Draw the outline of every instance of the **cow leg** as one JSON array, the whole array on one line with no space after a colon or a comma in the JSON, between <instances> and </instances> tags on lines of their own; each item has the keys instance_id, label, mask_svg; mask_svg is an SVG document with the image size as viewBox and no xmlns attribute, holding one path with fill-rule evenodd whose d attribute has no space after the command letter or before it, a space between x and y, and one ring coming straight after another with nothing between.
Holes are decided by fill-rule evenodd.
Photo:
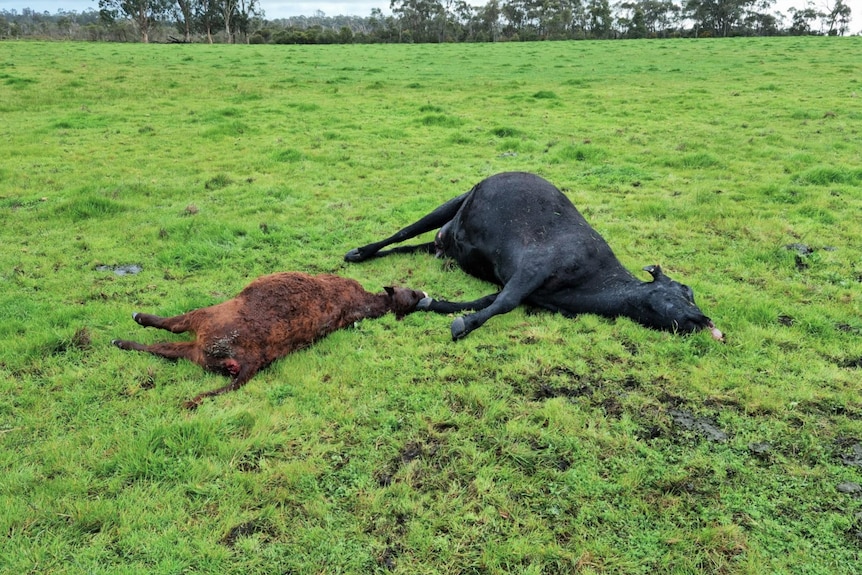
<instances>
[{"instance_id":1,"label":"cow leg","mask_svg":"<svg viewBox=\"0 0 862 575\"><path fill-rule=\"evenodd\" d=\"M150 353L170 360L185 359L195 362L194 353L196 349L196 342L188 342L160 343L148 345L126 340L113 340L112 343L117 347L124 350L136 351Z\"/></svg>"},{"instance_id":2,"label":"cow leg","mask_svg":"<svg viewBox=\"0 0 862 575\"><path fill-rule=\"evenodd\" d=\"M453 340L461 339L474 330L480 327L493 316L507 313L515 308L527 299L529 295L544 283L547 275L532 267L530 268L523 268L510 279L490 304L475 313L456 318L451 325L451 332Z\"/></svg>"},{"instance_id":3,"label":"cow leg","mask_svg":"<svg viewBox=\"0 0 862 575\"><path fill-rule=\"evenodd\" d=\"M381 249L395 243L401 242L433 230L438 229L454 218L469 192L450 200L416 222L402 229L393 235L383 240L350 250L343 258L348 262L360 262L373 257L380 257L393 253L405 253L417 251L433 251L433 242L414 246L402 247L379 253Z\"/></svg>"},{"instance_id":4,"label":"cow leg","mask_svg":"<svg viewBox=\"0 0 862 575\"><path fill-rule=\"evenodd\" d=\"M414 245L396 247L388 250L379 251L373 254L371 257L384 257L384 256L396 253L414 253L419 252L432 254L436 252L436 247L434 241L425 243Z\"/></svg>"},{"instance_id":5,"label":"cow leg","mask_svg":"<svg viewBox=\"0 0 862 575\"><path fill-rule=\"evenodd\" d=\"M452 302L441 300L435 300L428 298L421 300L417 307L417 310L426 311L445 314L468 310L481 310L492 304L500 293L494 293L469 302Z\"/></svg>"},{"instance_id":6,"label":"cow leg","mask_svg":"<svg viewBox=\"0 0 862 575\"><path fill-rule=\"evenodd\" d=\"M189 314L184 314L176 316L165 318L155 315L135 312L132 317L139 325L146 327L153 327L166 330L175 333L183 333L191 330L191 323Z\"/></svg>"},{"instance_id":7,"label":"cow leg","mask_svg":"<svg viewBox=\"0 0 862 575\"><path fill-rule=\"evenodd\" d=\"M256 374L260 367L259 365L246 364L241 366L239 371L229 384L213 390L202 393L190 400L184 402L183 406L187 409L193 410L202 404L203 400L207 398L219 395L239 389L243 386Z\"/></svg>"}]
</instances>

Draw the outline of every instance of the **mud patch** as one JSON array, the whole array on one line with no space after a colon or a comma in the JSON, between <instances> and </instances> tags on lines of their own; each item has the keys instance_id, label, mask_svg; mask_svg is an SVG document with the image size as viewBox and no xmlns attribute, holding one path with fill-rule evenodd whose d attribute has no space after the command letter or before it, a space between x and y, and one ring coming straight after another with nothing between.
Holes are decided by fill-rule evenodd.
<instances>
[{"instance_id":1,"label":"mud patch","mask_svg":"<svg viewBox=\"0 0 862 575\"><path fill-rule=\"evenodd\" d=\"M846 451L838 455L839 460L845 465L862 468L862 443L856 442L845 446ZM841 443L849 443L849 441L845 441Z\"/></svg>"},{"instance_id":2,"label":"mud patch","mask_svg":"<svg viewBox=\"0 0 862 575\"><path fill-rule=\"evenodd\" d=\"M748 449L750 454L758 459L765 461L770 459L773 448L771 444L767 442L757 442L753 443L748 443Z\"/></svg>"},{"instance_id":3,"label":"mud patch","mask_svg":"<svg viewBox=\"0 0 862 575\"><path fill-rule=\"evenodd\" d=\"M794 252L794 258L796 269L799 271L803 271L809 268L808 258L815 252L815 249L807 245L799 243L793 243L784 246L786 250Z\"/></svg>"},{"instance_id":4,"label":"mud patch","mask_svg":"<svg viewBox=\"0 0 862 575\"><path fill-rule=\"evenodd\" d=\"M260 533L267 535L271 535L271 528L263 522L257 520L253 520L237 525L230 529L226 535L222 538L221 543L226 546L232 548L234 547L238 539Z\"/></svg>"},{"instance_id":5,"label":"mud patch","mask_svg":"<svg viewBox=\"0 0 862 575\"><path fill-rule=\"evenodd\" d=\"M133 275L140 273L144 268L138 264L129 264L127 265L120 265L116 266L100 265L95 267L95 271L102 272L111 272L118 276Z\"/></svg>"},{"instance_id":6,"label":"mud patch","mask_svg":"<svg viewBox=\"0 0 862 575\"><path fill-rule=\"evenodd\" d=\"M855 513L854 521L850 528L845 531L845 535L850 543L862 548L862 513Z\"/></svg>"},{"instance_id":7,"label":"mud patch","mask_svg":"<svg viewBox=\"0 0 862 575\"><path fill-rule=\"evenodd\" d=\"M379 566L389 571L391 571L395 569L397 565L396 559L398 555L398 550L392 547L387 547L380 555L377 560Z\"/></svg>"},{"instance_id":8,"label":"mud patch","mask_svg":"<svg viewBox=\"0 0 862 575\"><path fill-rule=\"evenodd\" d=\"M372 524L365 531L379 540L384 549L377 554L376 561L379 567L388 571L394 570L397 566L397 558L405 551L401 541L407 534L410 520L409 516L403 513L396 513L375 517Z\"/></svg>"},{"instance_id":9,"label":"mud patch","mask_svg":"<svg viewBox=\"0 0 862 575\"><path fill-rule=\"evenodd\" d=\"M848 333L856 335L862 334L862 330L858 327L853 326L847 323L842 322L836 324L835 327L837 330L843 333Z\"/></svg>"},{"instance_id":10,"label":"mud patch","mask_svg":"<svg viewBox=\"0 0 862 575\"><path fill-rule=\"evenodd\" d=\"M857 358L847 359L839 361L838 364L841 368L856 369L862 368L862 356Z\"/></svg>"},{"instance_id":11,"label":"mud patch","mask_svg":"<svg viewBox=\"0 0 862 575\"><path fill-rule=\"evenodd\" d=\"M88 328L78 328L71 338L59 340L50 351L55 355L63 354L69 351L86 351L90 349L91 345L91 336Z\"/></svg>"},{"instance_id":12,"label":"mud patch","mask_svg":"<svg viewBox=\"0 0 862 575\"><path fill-rule=\"evenodd\" d=\"M862 485L852 482L846 481L848 482L841 482L836 486L836 490L840 493L851 495L855 497L862 497Z\"/></svg>"},{"instance_id":13,"label":"mud patch","mask_svg":"<svg viewBox=\"0 0 862 575\"><path fill-rule=\"evenodd\" d=\"M575 387L569 387L565 386L555 387L545 383L539 383L534 391L532 395L533 400L537 401L541 401L559 397L563 397L571 399L579 397L589 396L593 394L594 390L590 386L586 385Z\"/></svg>"},{"instance_id":14,"label":"mud patch","mask_svg":"<svg viewBox=\"0 0 862 575\"><path fill-rule=\"evenodd\" d=\"M728 435L717 426L714 422L707 418L703 417L699 417L686 410L674 408L668 411L672 419L673 425L686 431L693 431L703 436L709 441L721 443L728 439Z\"/></svg>"},{"instance_id":15,"label":"mud patch","mask_svg":"<svg viewBox=\"0 0 862 575\"><path fill-rule=\"evenodd\" d=\"M784 246L785 249L789 251L795 252L797 256L809 256L815 252L814 248L805 244L799 243L792 243Z\"/></svg>"},{"instance_id":16,"label":"mud patch","mask_svg":"<svg viewBox=\"0 0 862 575\"><path fill-rule=\"evenodd\" d=\"M386 487L392 484L399 469L407 465L417 459L429 459L434 457L440 448L440 444L435 438L429 438L421 442L407 442L396 457L385 467L377 471L375 475L378 485L382 487Z\"/></svg>"}]
</instances>

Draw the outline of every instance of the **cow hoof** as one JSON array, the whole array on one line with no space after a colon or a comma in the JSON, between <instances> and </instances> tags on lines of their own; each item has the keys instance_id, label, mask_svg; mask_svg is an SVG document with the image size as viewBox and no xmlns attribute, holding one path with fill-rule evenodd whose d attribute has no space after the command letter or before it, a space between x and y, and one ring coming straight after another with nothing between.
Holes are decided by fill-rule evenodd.
<instances>
[{"instance_id":1,"label":"cow hoof","mask_svg":"<svg viewBox=\"0 0 862 575\"><path fill-rule=\"evenodd\" d=\"M183 408L187 410L193 411L197 409L201 404L202 400L198 398L194 398L194 399L183 402Z\"/></svg>"},{"instance_id":2,"label":"cow hoof","mask_svg":"<svg viewBox=\"0 0 862 575\"><path fill-rule=\"evenodd\" d=\"M451 325L451 333L453 341L460 339L466 336L468 332L467 331L464 319L463 317L457 317Z\"/></svg>"},{"instance_id":3,"label":"cow hoof","mask_svg":"<svg viewBox=\"0 0 862 575\"><path fill-rule=\"evenodd\" d=\"M366 258L361 254L359 247L351 250L343 257L346 262L361 262Z\"/></svg>"},{"instance_id":4,"label":"cow hoof","mask_svg":"<svg viewBox=\"0 0 862 575\"><path fill-rule=\"evenodd\" d=\"M417 310L428 311L430 307L433 302L433 299L427 296L420 300L417 304L416 308Z\"/></svg>"}]
</instances>

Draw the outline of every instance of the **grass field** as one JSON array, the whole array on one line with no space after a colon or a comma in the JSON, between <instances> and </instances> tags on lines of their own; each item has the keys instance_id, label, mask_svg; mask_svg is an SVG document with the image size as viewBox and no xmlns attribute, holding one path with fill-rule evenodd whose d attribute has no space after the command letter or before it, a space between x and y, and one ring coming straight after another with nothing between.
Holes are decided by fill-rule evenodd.
<instances>
[{"instance_id":1,"label":"grass field","mask_svg":"<svg viewBox=\"0 0 862 575\"><path fill-rule=\"evenodd\" d=\"M0 546L0 573L222 573L829 574L862 572L862 314L862 38L811 38L590 42L479 45L251 46L0 43ZM332 272L355 278L371 291L396 283L448 299L473 299L494 290L442 260L416 254L347 266L341 259L349 249L386 236L492 173L509 170L535 171L564 190L632 271L658 262L670 276L693 287L703 310L728 337L724 346L704 334L680 337L594 316L571 319L522 309L493 320L461 342L449 341L450 317L422 313L363 322L270 366L240 391L210 400L192 413L181 402L226 381L193 365L122 352L109 344L117 336L147 342L180 337L141 328L130 319L133 310L170 315L230 298L257 275L282 270Z\"/></svg>"}]
</instances>

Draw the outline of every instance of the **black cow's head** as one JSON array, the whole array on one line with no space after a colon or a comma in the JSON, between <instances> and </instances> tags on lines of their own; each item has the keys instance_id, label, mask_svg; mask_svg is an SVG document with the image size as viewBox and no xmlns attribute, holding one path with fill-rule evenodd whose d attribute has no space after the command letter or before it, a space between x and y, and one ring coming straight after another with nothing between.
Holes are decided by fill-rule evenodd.
<instances>
[{"instance_id":1,"label":"black cow's head","mask_svg":"<svg viewBox=\"0 0 862 575\"><path fill-rule=\"evenodd\" d=\"M692 289L688 286L672 280L664 274L658 264L642 268L653 276L653 281L642 285L647 294L640 300L640 308L637 315L639 322L652 328L681 333L691 333L705 329L709 329L713 338L720 340L724 339L721 332L716 328L710 318L704 315L695 303Z\"/></svg>"}]
</instances>

